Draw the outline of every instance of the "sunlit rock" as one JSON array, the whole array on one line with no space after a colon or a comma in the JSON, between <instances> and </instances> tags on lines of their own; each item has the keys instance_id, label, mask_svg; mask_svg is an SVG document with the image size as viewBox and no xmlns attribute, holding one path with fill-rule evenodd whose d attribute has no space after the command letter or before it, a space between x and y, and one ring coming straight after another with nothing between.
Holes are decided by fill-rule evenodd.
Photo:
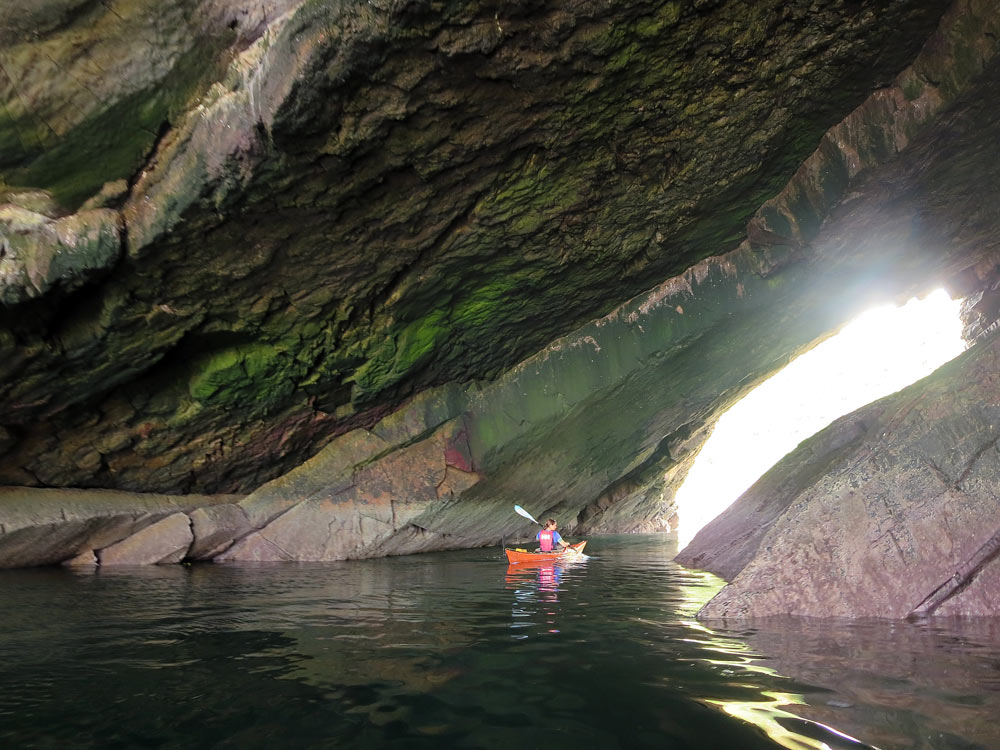
<instances>
[{"instance_id":1,"label":"sunlit rock","mask_svg":"<svg viewBox=\"0 0 1000 750\"><path fill-rule=\"evenodd\" d=\"M704 528L677 558L680 563L715 572L731 581L700 613L708 619L786 614L818 616L905 618L952 614L1000 615L995 557L1000 545L995 488L1000 485L1000 391L997 387L995 365L1000 339L994 336L914 385L850 414L806 441L774 467L719 518Z\"/></svg>"}]
</instances>

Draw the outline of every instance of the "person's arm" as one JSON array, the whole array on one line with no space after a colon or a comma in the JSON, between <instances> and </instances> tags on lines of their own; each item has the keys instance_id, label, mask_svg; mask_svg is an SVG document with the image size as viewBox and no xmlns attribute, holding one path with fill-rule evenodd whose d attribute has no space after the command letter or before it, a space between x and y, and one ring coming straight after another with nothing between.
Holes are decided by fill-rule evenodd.
<instances>
[{"instance_id":1,"label":"person's arm","mask_svg":"<svg viewBox=\"0 0 1000 750\"><path fill-rule=\"evenodd\" d=\"M565 549L570 547L570 544L565 541L557 531L554 534L554 540Z\"/></svg>"}]
</instances>

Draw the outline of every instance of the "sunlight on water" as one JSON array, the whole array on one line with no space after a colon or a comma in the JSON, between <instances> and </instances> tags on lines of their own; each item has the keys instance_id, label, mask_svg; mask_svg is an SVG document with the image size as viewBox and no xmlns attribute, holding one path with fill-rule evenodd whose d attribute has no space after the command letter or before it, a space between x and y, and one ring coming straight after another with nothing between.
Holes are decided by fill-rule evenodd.
<instances>
[{"instance_id":1,"label":"sunlight on water","mask_svg":"<svg viewBox=\"0 0 1000 750\"><path fill-rule=\"evenodd\" d=\"M860 750L869 746L844 733L822 724L801 718L787 709L808 704L803 696L796 693L771 690L763 690L751 700L721 700L709 697L701 699L707 705L718 707L727 714L757 727L779 746L791 750L831 750L835 748L856 748ZM708 628L701 628L710 638L704 641L694 641L701 643L705 651L727 658L701 658L706 662L722 668L722 672L738 680L742 675L757 674L780 679L784 677L773 669L758 663L763 659L741 641L727 637Z\"/></svg>"},{"instance_id":2,"label":"sunlight on water","mask_svg":"<svg viewBox=\"0 0 1000 750\"><path fill-rule=\"evenodd\" d=\"M961 337L960 300L951 300L943 290L937 290L921 300L913 299L901 308L889 305L872 309L851 322L839 333L798 358L745 397L721 417L676 496L680 526L678 530L682 547L706 524L726 508L774 464L803 441L843 415L919 380L962 352L966 346Z\"/></svg>"}]
</instances>

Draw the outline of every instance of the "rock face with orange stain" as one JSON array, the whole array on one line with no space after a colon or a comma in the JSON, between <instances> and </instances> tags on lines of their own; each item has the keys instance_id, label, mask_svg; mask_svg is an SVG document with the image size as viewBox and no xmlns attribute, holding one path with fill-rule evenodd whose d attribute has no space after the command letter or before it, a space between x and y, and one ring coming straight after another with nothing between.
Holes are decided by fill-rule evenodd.
<instances>
[{"instance_id":1,"label":"rock face with orange stain","mask_svg":"<svg viewBox=\"0 0 1000 750\"><path fill-rule=\"evenodd\" d=\"M445 462L449 442L458 432L456 423L445 423L426 438L393 451L373 433L352 433L328 446L323 452L283 478L264 486L240 503L246 514L262 523L260 528L245 536L214 560L219 561L322 561L377 556L380 551L396 553L457 546L447 523L437 532L427 526L423 517L479 481L475 472L457 472ZM364 454L356 464L343 465L344 441L374 445L375 450ZM486 538L468 540L473 544L483 544Z\"/></svg>"},{"instance_id":2,"label":"rock face with orange stain","mask_svg":"<svg viewBox=\"0 0 1000 750\"><path fill-rule=\"evenodd\" d=\"M715 572L731 582L700 612L703 618L738 618L787 614L813 616L916 618L934 615L997 615L1000 611L1000 524L996 491L1000 484L1000 376L997 369L1000 339L994 335L912 386L850 414L803 443L768 472L715 521L706 526L677 557L678 563Z\"/></svg>"}]
</instances>

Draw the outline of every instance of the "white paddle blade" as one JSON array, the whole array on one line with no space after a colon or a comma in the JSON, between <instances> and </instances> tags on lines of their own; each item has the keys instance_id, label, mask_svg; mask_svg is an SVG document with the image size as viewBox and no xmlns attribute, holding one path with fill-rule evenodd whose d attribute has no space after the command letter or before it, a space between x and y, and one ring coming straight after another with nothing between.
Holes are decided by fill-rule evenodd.
<instances>
[{"instance_id":1,"label":"white paddle blade","mask_svg":"<svg viewBox=\"0 0 1000 750\"><path fill-rule=\"evenodd\" d=\"M539 525L541 525L531 514L526 511L519 505L515 505L514 509L516 513L530 520Z\"/></svg>"}]
</instances>

